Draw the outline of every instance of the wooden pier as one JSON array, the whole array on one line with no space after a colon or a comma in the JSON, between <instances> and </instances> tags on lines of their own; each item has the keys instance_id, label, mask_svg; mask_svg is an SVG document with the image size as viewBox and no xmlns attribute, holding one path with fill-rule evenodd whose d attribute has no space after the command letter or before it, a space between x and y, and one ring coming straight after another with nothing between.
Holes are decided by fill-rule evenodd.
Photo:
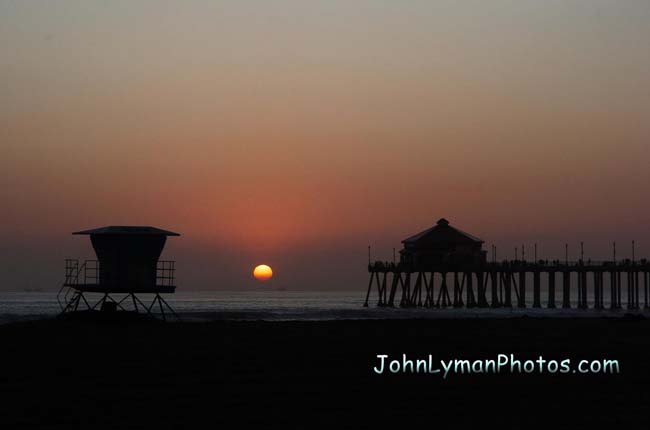
<instances>
[{"instance_id":1,"label":"wooden pier","mask_svg":"<svg viewBox=\"0 0 650 430\"><path fill-rule=\"evenodd\" d=\"M571 262L547 261L529 262L517 260L464 265L460 264L429 265L422 267L410 264L377 261L368 265L370 276L364 307L368 305L374 289L378 306L422 307L427 308L465 307L492 308L530 307L537 308L571 308L575 306L579 309L620 309L624 307L631 310L650 307L650 263L646 259L638 261L625 260L620 262L608 261L599 262L583 261Z\"/></svg>"}]
</instances>

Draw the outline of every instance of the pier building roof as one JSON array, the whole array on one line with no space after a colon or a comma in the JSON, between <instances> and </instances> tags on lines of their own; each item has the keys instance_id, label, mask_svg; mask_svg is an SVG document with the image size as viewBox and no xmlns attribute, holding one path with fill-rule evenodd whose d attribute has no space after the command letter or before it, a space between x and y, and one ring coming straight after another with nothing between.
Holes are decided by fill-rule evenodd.
<instances>
[{"instance_id":1,"label":"pier building roof","mask_svg":"<svg viewBox=\"0 0 650 430\"><path fill-rule=\"evenodd\" d=\"M446 218L442 218L437 221L436 225L419 233L407 238L402 241L405 245L414 245L422 243L453 244L485 243L482 239L478 238L451 226Z\"/></svg>"}]
</instances>

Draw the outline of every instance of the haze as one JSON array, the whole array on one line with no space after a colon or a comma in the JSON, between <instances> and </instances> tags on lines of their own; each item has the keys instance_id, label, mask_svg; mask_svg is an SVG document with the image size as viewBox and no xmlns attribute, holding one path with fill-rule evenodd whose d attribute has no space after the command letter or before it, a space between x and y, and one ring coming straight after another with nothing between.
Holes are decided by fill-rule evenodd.
<instances>
[{"instance_id":1,"label":"haze","mask_svg":"<svg viewBox=\"0 0 650 430\"><path fill-rule=\"evenodd\" d=\"M621 258L628 256L631 239L637 240L637 255L650 256L649 144L650 140L650 3L645 0L380 1L49 1L0 1L0 289L56 289L62 282L64 257L93 257L87 238L70 236L71 231L108 225L151 225L180 232L184 236L170 239L164 257L177 259L179 288L187 290L242 289L253 287L252 268L261 262L273 266L275 285L291 289L365 290L367 245L373 245L373 258L389 259L400 240L434 224L440 217L498 247L498 258L514 257L514 246L539 244L541 258L562 258L567 241L575 258L582 240L589 258L609 258L611 242L617 240Z\"/></svg>"}]
</instances>

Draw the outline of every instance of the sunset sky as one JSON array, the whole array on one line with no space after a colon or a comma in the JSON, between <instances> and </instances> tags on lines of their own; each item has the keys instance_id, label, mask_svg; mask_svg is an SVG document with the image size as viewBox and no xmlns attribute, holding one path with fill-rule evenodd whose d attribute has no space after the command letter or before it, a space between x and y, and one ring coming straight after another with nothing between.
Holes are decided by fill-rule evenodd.
<instances>
[{"instance_id":1,"label":"sunset sky","mask_svg":"<svg viewBox=\"0 0 650 430\"><path fill-rule=\"evenodd\" d=\"M273 266L275 285L291 289L365 290L367 246L372 245L374 258L389 258L400 240L434 224L440 217L498 247L498 258L513 257L515 245L539 243L541 258L563 258L567 241L575 258L583 239L588 258L610 258L611 241L617 241L621 258L629 255L630 241L636 238L638 255L650 257L650 3L646 0L485 0L172 1L0 1L0 289L41 288L52 291L61 284L65 257L93 258L87 237L71 236L71 231L108 225L152 225L183 234L169 240L164 257L177 260L179 289L244 289L258 286L250 272L259 262Z\"/></svg>"}]
</instances>

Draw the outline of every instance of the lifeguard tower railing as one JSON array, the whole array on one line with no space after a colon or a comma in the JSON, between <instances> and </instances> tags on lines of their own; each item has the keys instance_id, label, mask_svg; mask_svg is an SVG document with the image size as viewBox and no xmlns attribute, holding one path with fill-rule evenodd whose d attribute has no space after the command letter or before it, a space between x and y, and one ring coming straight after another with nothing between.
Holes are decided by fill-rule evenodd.
<instances>
[{"instance_id":1,"label":"lifeguard tower railing","mask_svg":"<svg viewBox=\"0 0 650 430\"><path fill-rule=\"evenodd\" d=\"M102 285L102 281L101 265L99 260L86 260L81 262L76 259L66 259L65 270L65 279L64 286L88 292L105 292L106 288ZM175 290L175 261L167 260L161 260L157 262L155 285L150 293L173 293ZM124 291L129 292L128 285L124 285ZM111 281L111 286L115 283Z\"/></svg>"},{"instance_id":2,"label":"lifeguard tower railing","mask_svg":"<svg viewBox=\"0 0 650 430\"><path fill-rule=\"evenodd\" d=\"M75 259L66 259L65 270L65 282L57 294L57 300L63 313L77 311L82 302L88 310L102 309L106 307L115 309L128 310L127 301L129 297L132 302L132 309L136 312L144 311L148 314L155 312L155 306L157 302L162 319L166 319L165 308L178 319L178 315L160 295L166 293L174 293L176 287L175 282L175 261L157 261L155 272L155 281L150 284L131 280L112 279L109 275L115 271L106 270L107 273L102 273L102 267L99 260L86 260L82 262ZM92 306L83 293L100 293L103 297ZM154 294L153 300L148 306L138 298L136 294ZM114 298L114 296L122 296L122 299ZM149 276L145 272L145 277Z\"/></svg>"}]
</instances>

